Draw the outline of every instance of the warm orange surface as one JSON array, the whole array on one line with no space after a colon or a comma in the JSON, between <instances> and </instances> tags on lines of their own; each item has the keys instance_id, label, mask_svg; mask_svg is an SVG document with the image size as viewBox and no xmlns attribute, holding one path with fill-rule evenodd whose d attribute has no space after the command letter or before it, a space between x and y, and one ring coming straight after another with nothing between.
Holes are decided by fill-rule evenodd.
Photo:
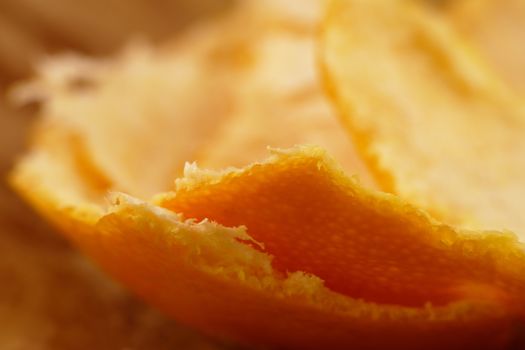
<instances>
[{"instance_id":1,"label":"warm orange surface","mask_svg":"<svg viewBox=\"0 0 525 350\"><path fill-rule=\"evenodd\" d=\"M284 3L274 0L246 1L225 14L196 24L161 48L143 44L132 45L110 60L96 60L85 57L66 55L41 61L35 79L12 91L15 99L23 101L42 101L41 118L53 128L66 128L79 139L92 164L100 169L111 189L122 191L144 199L170 188L174 177L181 175L185 162L198 161L200 165L220 169L227 166L243 166L266 157L268 146L285 148L300 144L315 144L325 148L352 174L359 173L365 183L372 184L364 165L356 154L350 139L341 127L334 108L324 93L318 72L314 31L322 15L320 0L297 0ZM146 158L149 166L143 166Z\"/></svg>"},{"instance_id":2,"label":"warm orange surface","mask_svg":"<svg viewBox=\"0 0 525 350\"><path fill-rule=\"evenodd\" d=\"M432 227L425 215L387 196L375 196L368 194L333 170L318 157L302 157L298 154L284 161L254 166L242 172L229 174L217 184L207 184L179 190L162 205L189 218L213 220L223 225L233 227L244 225L251 237L264 244L265 250L274 256L274 267L283 272L303 271L321 277L330 289L357 298L369 301L422 307L425 303L444 304L462 298L484 298L504 300L508 297L507 293L519 295L525 286L519 273L525 266L524 255L516 245L515 252L523 256L512 262L513 277L507 280L508 284L498 277L498 282L506 285L501 289L492 278L499 273L493 258L482 257L488 250L504 248L500 244L510 247L515 238L496 235L464 236L441 224ZM471 250L470 256L465 254L464 249Z\"/></svg>"},{"instance_id":3,"label":"warm orange surface","mask_svg":"<svg viewBox=\"0 0 525 350\"><path fill-rule=\"evenodd\" d=\"M438 216L444 222L474 229L512 230L525 242L525 218L522 214L525 171L525 106L519 95L498 78L496 74L470 50L460 35L441 17L414 2L387 0L341 0L334 2L324 26L322 45L323 66L327 77L327 84L349 130L360 141L362 154L369 159L370 169L376 173L382 189L395 193Z\"/></svg>"},{"instance_id":4,"label":"warm orange surface","mask_svg":"<svg viewBox=\"0 0 525 350\"><path fill-rule=\"evenodd\" d=\"M462 0L460 1L450 1L446 7L446 11L452 23L470 40L469 44L479 50L480 54L490 62L499 74L522 93L525 92L525 70L524 66L525 54L525 47L522 42L525 34L525 2L521 0Z\"/></svg>"},{"instance_id":5,"label":"warm orange surface","mask_svg":"<svg viewBox=\"0 0 525 350\"><path fill-rule=\"evenodd\" d=\"M471 235L434 223L424 214L391 196L367 192L342 174L320 150L305 148L280 153L264 164L220 175L189 168L176 193L161 195L156 200L185 213L184 204L192 203L191 207L226 225L242 216L248 230L231 229L205 221L182 221L178 215L128 196L114 195L108 214L101 214L80 203L71 208L52 201L60 194L52 193L50 169L42 168L37 159L21 164L14 180L18 189L83 249L115 277L139 294L179 320L216 335L222 335L253 343L300 348L341 347L352 345L382 350L386 345L411 349L448 347L458 349L482 344L489 348L501 348L512 333L511 323L523 314L522 299L525 281L520 273L525 263L525 254L514 237L497 234ZM47 166L60 162L66 186L67 171L78 171L54 153L48 152ZM267 228L275 228L263 235L252 223L258 211L269 223L257 222ZM339 237L355 256L323 242L333 241L333 237ZM328 286L343 290L348 296L334 293L324 287L318 277L326 278ZM275 268L295 272L287 276L272 269L269 254L275 254ZM251 247L258 245L247 235L251 235L267 248L264 253ZM427 302L446 305L421 305L424 298L422 286L426 288ZM301 270L319 272L319 277L302 274ZM351 279L364 288L358 290L349 283ZM341 282L334 277L332 268L339 272ZM386 291L372 287L375 283ZM202 204L207 195L209 204Z\"/></svg>"},{"instance_id":6,"label":"warm orange surface","mask_svg":"<svg viewBox=\"0 0 525 350\"><path fill-rule=\"evenodd\" d=\"M367 188L342 170L353 169L353 150L342 148L346 141L324 97L311 57L313 24L310 17L299 11L292 23L276 15L292 9L270 0L260 9L268 12L255 23L237 13L242 23L258 24L245 37L226 27L232 52L211 45L215 24L199 33L207 39L175 55L142 48L105 65L84 61L44 69L42 78L25 91L48 96L33 146L13 172L12 183L27 200L118 281L177 320L209 334L249 344L286 348L427 349L505 349L516 336L516 325L525 318L525 247L514 234L503 232L466 231L440 223L404 199ZM493 111L490 100L482 103L472 85L491 81L475 69L461 75L470 62L448 49L448 37L409 10L401 14L403 26L397 27L397 5L389 0L337 1L326 27L333 30L328 52L338 74L334 86L342 88L344 116L354 106L369 138L360 143L376 143L391 162L408 173L406 186L432 186L433 182L418 181L426 173L418 167L440 152L428 146L413 157L406 143L438 140L417 131L444 127L451 120L437 118L449 106L438 101L454 101L451 116L459 119L462 111ZM296 132L297 142L322 141L344 159L341 167L320 147L304 146L274 151L270 159L241 168L223 168L227 165L253 161L265 143L288 143L287 132ZM446 167L439 165L431 178L448 190L439 194L459 193L465 204L477 201L449 184L448 174L464 174L459 166ZM223 102L231 100L233 108L217 109L226 122L216 134L212 104L198 105L202 91L225 93L214 97ZM189 163L171 191L161 191L168 178L177 178L183 162L195 158L222 170L203 170ZM427 112L430 122L398 123L406 111ZM93 79L85 90L68 88L72 72ZM280 62L291 54L308 57L304 70ZM348 74L346 59L356 43L364 44ZM382 25L383 33L368 52L369 34ZM236 61L240 53L257 52L258 60ZM473 153L458 153L454 166L473 159ZM426 30L423 39L412 32L414 23ZM210 90L199 89L200 79L209 76ZM497 130L487 112L485 130ZM355 6L368 18L353 18ZM473 123L464 122L454 131L468 129ZM378 69L365 69L373 57ZM172 73L190 72L174 80ZM158 192L162 193L147 201L147 194ZM325 125L326 132L318 133L317 125ZM238 72L226 66L240 64ZM220 60L209 53L224 53ZM442 81L437 72L449 74ZM408 121L420 114L408 113ZM201 123L212 131L203 133ZM499 89L491 98L501 98ZM259 11L246 12L257 18Z\"/></svg>"}]
</instances>

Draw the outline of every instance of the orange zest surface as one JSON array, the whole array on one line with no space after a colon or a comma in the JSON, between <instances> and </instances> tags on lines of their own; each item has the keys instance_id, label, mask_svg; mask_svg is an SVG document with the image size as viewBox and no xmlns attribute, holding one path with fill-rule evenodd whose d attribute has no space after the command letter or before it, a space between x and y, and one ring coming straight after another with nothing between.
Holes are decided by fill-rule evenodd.
<instances>
[{"instance_id":1,"label":"orange zest surface","mask_svg":"<svg viewBox=\"0 0 525 350\"><path fill-rule=\"evenodd\" d=\"M317 348L321 346L342 347L356 345L379 349L389 346L411 349L473 346L481 343L492 348L502 348L512 334L511 324L523 314L525 252L514 236L497 233L478 233L460 232L432 220L425 214L391 195L369 192L344 174L319 148L300 148L277 152L267 161L242 169L216 173L188 167L184 178L178 179L176 192L159 195L150 203L121 194L114 194L108 209L79 202L67 205L67 198L82 198L80 188L68 187L69 194L56 192L55 162L62 166L60 184L68 186L67 181L80 181L77 168L52 151L40 151L19 165L13 180L19 191L110 273L137 293L181 321L215 335L232 337L241 341L278 346ZM76 178L68 180L67 170Z\"/></svg>"},{"instance_id":2,"label":"orange zest surface","mask_svg":"<svg viewBox=\"0 0 525 350\"><path fill-rule=\"evenodd\" d=\"M43 76L25 91L31 96L46 93L43 114L29 152L19 161L10 181L20 194L106 271L137 294L181 322L215 336L235 339L242 343L282 348L431 349L505 349L516 336L515 326L525 318L525 247L514 234L494 231L468 231L441 223L403 198L366 188L353 173L361 169L338 124L323 93L311 56L303 68L296 70L280 58L312 54L312 13L294 12L294 21L273 15L274 6L291 12L282 1L252 2L225 23L221 20L192 34L162 53L146 49L131 52L112 63L96 64L82 61L44 69ZM348 46L347 38L359 39L359 33L370 33L368 24L346 27L356 5L366 17L381 1L336 1L326 25L327 34L346 32L346 37L325 37L329 67L346 79L346 65L340 61L348 52L331 50ZM386 141L408 135L388 133L391 124L382 114L386 109L396 118L398 109L387 103L384 110L375 110L364 103L384 100L369 99L370 85L360 82L358 111L373 111L386 127L366 141L386 140L382 149L408 150ZM288 142L281 127L297 132L293 142L316 142L331 150L312 145L273 150L268 160L257 162L262 145L282 146ZM220 94L208 105L195 106L204 92ZM370 16L372 23L398 23L388 16ZM73 89L68 85L80 75L85 86ZM216 169L202 170L194 163L182 163L197 160ZM274 80L282 72L290 72L290 79ZM386 6L395 15L399 4ZM369 51L363 50L363 62L370 59ZM344 94L345 101L355 102L354 96ZM226 167L240 163L250 163L241 168ZM348 85L336 81L346 94ZM241 24L254 25L243 33ZM169 179L175 179L175 186L165 186ZM225 41L215 42L218 31ZM481 78L471 70L473 80ZM212 118L216 107L218 121ZM256 142L243 148L253 138Z\"/></svg>"},{"instance_id":3,"label":"orange zest surface","mask_svg":"<svg viewBox=\"0 0 525 350\"><path fill-rule=\"evenodd\" d=\"M367 1L353 0L335 1L324 25L322 57L327 84L349 130L356 138L362 151L382 188L399 195L439 216L443 221L477 229L509 229L525 240L525 217L521 214L525 188L522 181L525 177L525 140L525 106L520 98L493 74L467 47L459 35L439 17L413 2L378 0Z\"/></svg>"},{"instance_id":4,"label":"orange zest surface","mask_svg":"<svg viewBox=\"0 0 525 350\"><path fill-rule=\"evenodd\" d=\"M374 196L360 189L357 184L347 179L317 150L306 150L281 156L278 161L252 166L242 171L223 174L221 181L210 180L192 186L191 180L179 180L179 189L171 196L162 200L161 205L188 218L200 220L209 219L230 227L245 226L251 237L264 245L264 250L274 255L274 267L281 271L303 271L321 277L330 289L351 296L375 302L422 307L425 303L444 304L467 296L471 285L476 296L477 288L492 291L491 282L485 285L474 277L473 269L482 276L491 276L494 262L487 259L485 267L464 256L461 236L444 226L430 224L426 216L388 196ZM482 246L489 247L493 238L488 234L477 239L467 238L474 260ZM504 241L513 239L509 236L496 238ZM512 268L524 265L519 263ZM501 297L497 292L494 297Z\"/></svg>"}]
</instances>

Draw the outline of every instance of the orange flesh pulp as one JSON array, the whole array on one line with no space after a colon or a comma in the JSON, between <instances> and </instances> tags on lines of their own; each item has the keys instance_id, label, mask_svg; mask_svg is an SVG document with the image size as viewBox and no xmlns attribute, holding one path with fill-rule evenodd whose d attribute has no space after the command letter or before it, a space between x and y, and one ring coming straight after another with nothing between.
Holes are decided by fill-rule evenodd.
<instances>
[{"instance_id":1,"label":"orange flesh pulp","mask_svg":"<svg viewBox=\"0 0 525 350\"><path fill-rule=\"evenodd\" d=\"M499 283L507 284L510 280L492 281L495 270L494 261L481 259L482 246L496 238L505 241L509 237L484 236L472 237L459 244L452 229L443 225L432 227L425 215L411 208L397 208L386 198L364 198L356 193L356 184L340 175L335 176L319 158L295 158L289 163L270 163L253 166L239 173L231 173L218 183L189 189L180 189L162 202L163 206L188 218L212 220L229 227L246 226L249 235L264 246L264 250L274 256L274 267L283 272L302 271L316 275L325 281L325 285L334 291L372 302L420 307L427 303L441 305L462 299L491 299L500 302L525 286L523 281L500 288ZM473 250L473 255L464 254L465 250Z\"/></svg>"}]
</instances>

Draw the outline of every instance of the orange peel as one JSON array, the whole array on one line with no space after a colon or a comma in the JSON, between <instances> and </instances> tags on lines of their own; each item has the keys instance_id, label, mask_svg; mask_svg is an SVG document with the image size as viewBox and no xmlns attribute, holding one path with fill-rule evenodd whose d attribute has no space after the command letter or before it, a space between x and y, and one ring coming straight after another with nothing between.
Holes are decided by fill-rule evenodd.
<instances>
[{"instance_id":1,"label":"orange peel","mask_svg":"<svg viewBox=\"0 0 525 350\"><path fill-rule=\"evenodd\" d=\"M143 198L163 185L169 173L177 174L175 163L185 158L220 159L230 163L232 157L212 158L205 147L179 149L175 143L163 148L165 133L156 134L154 130L158 125L138 117L145 133L155 134L154 140L142 136L139 129L123 128L116 152L106 149L105 160L100 159L101 147L110 145L110 131L121 124L124 115L117 115L115 120L102 120L102 125L89 125L89 114L80 122L73 112L85 102L104 117L125 107L107 102L112 97L121 99L138 86L128 80L117 89L97 95L97 86L105 85L104 74L81 94L60 90L69 79L58 78L58 89L36 85L57 83L53 77L37 82L31 94L50 91L54 94L47 103L31 149L19 162L11 177L12 184L42 215L54 223L66 236L110 274L137 294L178 320L215 336L233 338L242 343L272 346L280 348L459 349L471 348L504 349L515 336L514 326L525 316L525 248L514 235L500 232L469 232L439 223L427 214L393 195L367 189L355 178L346 176L343 169L319 147L301 146L286 150L275 150L268 160L241 168L202 170L189 163L172 190L160 191L150 201ZM140 148L130 164L124 159L111 162L126 145L131 149ZM136 73L137 61L128 67L125 60L109 65L112 77L119 76L118 66ZM135 167L138 163L149 173L163 169L176 169L142 178ZM156 168L156 163L170 157L171 151L176 162ZM217 87L229 80L219 73ZM199 130L184 130L200 140ZM108 69L89 66L86 71L89 78L93 70ZM191 119L192 113L179 113L178 117ZM140 101L131 99L130 106L143 106ZM147 149L162 153L149 158ZM144 64L144 55L139 51L139 66ZM304 30L303 24L293 26L293 31ZM155 104L148 100L145 105L155 110ZM280 28L286 25L280 20L273 21ZM155 102L164 101L161 96L154 96Z\"/></svg>"},{"instance_id":2,"label":"orange peel","mask_svg":"<svg viewBox=\"0 0 525 350\"><path fill-rule=\"evenodd\" d=\"M461 1L451 1L445 7L444 12L452 23L480 52L493 66L496 71L510 84L521 92L525 92L525 71L523 64L525 57L525 50L521 40L525 34L525 2L518 0L463 0Z\"/></svg>"},{"instance_id":3,"label":"orange peel","mask_svg":"<svg viewBox=\"0 0 525 350\"><path fill-rule=\"evenodd\" d=\"M334 2L323 28L322 59L327 86L350 132L354 135L381 188L397 194L437 215L441 220L474 229L510 229L525 240L525 218L521 214L525 188L522 181L525 176L525 143L522 136L525 131L525 111L522 102L468 47L457 33L439 16L414 2L341 0Z\"/></svg>"},{"instance_id":4,"label":"orange peel","mask_svg":"<svg viewBox=\"0 0 525 350\"><path fill-rule=\"evenodd\" d=\"M514 236L498 233L475 234L456 231L431 219L425 214L391 195L369 192L349 177L319 148L307 147L275 152L269 160L245 168L213 172L188 166L175 191L158 195L153 201L147 202L122 194L113 194L109 208L91 203L84 194L91 184L80 177L78 166L50 147L40 147L18 165L12 181L19 191L83 250L113 276L144 298L181 321L211 334L235 338L242 342L301 348L361 346L372 349L393 348L460 348L482 344L491 348L502 348L511 335L511 326L523 313L525 252Z\"/></svg>"},{"instance_id":5,"label":"orange peel","mask_svg":"<svg viewBox=\"0 0 525 350\"><path fill-rule=\"evenodd\" d=\"M19 101L43 100L42 114L47 124L69 129L76 134L94 166L103 172L109 187L145 198L169 188L174 177L180 175L186 161L196 161L208 167L241 166L266 156L266 147L290 147L300 143L312 143L325 147L351 172L360 174L363 182L373 185L364 166L354 150L322 88L316 63L314 31L319 21L321 2L317 0L280 2L272 0L244 2L235 9L214 19L195 25L158 50L137 42L112 60L94 60L70 55L46 60L40 63L36 78L14 90L13 97ZM144 159L149 159L150 167L143 167Z\"/></svg>"}]
</instances>

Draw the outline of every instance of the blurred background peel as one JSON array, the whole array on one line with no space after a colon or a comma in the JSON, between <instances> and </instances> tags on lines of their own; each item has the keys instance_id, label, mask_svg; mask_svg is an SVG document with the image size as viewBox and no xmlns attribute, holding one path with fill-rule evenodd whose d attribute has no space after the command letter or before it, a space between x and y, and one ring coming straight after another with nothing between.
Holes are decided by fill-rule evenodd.
<instances>
[{"instance_id":1,"label":"blurred background peel","mask_svg":"<svg viewBox=\"0 0 525 350\"><path fill-rule=\"evenodd\" d=\"M101 349L233 349L234 345L209 339L168 319L136 299L102 273L51 229L8 188L5 181L0 181L0 349ZM92 56L108 57L117 52L133 38L140 38L148 42L159 43L172 42L189 24L216 16L234 7L234 0L74 0L0 0L0 129L0 174L4 180L16 157L23 150L34 114L31 106L15 109L5 101L6 92L13 82L31 77L38 62L52 54L66 52L77 52ZM474 49L491 64L502 77L521 92L525 88L525 47L522 43L525 32L525 2L521 0L485 0L429 1L435 4L470 41Z\"/></svg>"},{"instance_id":2,"label":"blurred background peel","mask_svg":"<svg viewBox=\"0 0 525 350\"><path fill-rule=\"evenodd\" d=\"M79 1L57 0L1 0L0 5L0 139L0 264L0 348L4 350L75 349L214 349L234 348L232 345L211 340L168 319L138 300L108 278L58 235L8 188L5 179L17 155L23 151L33 118L32 108L16 109L5 101L6 91L14 81L30 77L38 61L54 53L75 51L89 55L107 56L119 50L133 38L137 37L154 42L161 42L176 36L188 23L215 15L233 6L233 1L225 0L131 0L102 0Z\"/></svg>"}]
</instances>

